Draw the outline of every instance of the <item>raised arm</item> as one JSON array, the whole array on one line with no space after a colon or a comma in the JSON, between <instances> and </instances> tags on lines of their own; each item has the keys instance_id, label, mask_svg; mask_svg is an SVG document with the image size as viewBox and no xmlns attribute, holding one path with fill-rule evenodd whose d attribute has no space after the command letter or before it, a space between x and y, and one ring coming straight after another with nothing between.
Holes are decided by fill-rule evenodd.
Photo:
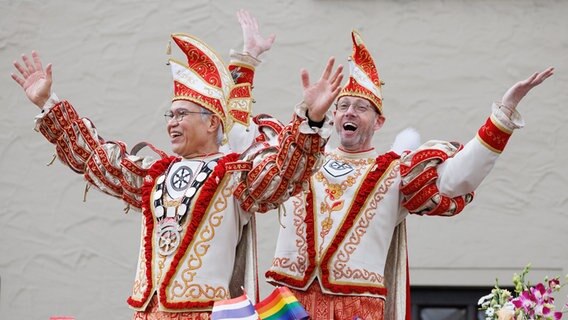
<instances>
[{"instance_id":1,"label":"raised arm","mask_svg":"<svg viewBox=\"0 0 568 320\"><path fill-rule=\"evenodd\" d=\"M29 100L33 102L37 107L41 109L49 98L51 94L52 78L52 65L49 63L44 71L41 60L38 53L32 50L32 61L24 53L22 56L23 65L16 61L13 62L14 67L18 70L19 75L12 73L11 74L12 79L16 82L23 88L25 93Z\"/></svg>"},{"instance_id":2,"label":"raised arm","mask_svg":"<svg viewBox=\"0 0 568 320\"><path fill-rule=\"evenodd\" d=\"M20 75L12 74L12 78L23 88L27 97L42 111L36 118L36 129L51 143L55 145L57 156L61 162L77 173L82 174L89 184L112 196L123 199L129 206L139 209L141 205L141 195L140 188L143 183L143 179L148 169L155 160L151 158L129 155L123 142L117 141L106 141L98 135L96 128L90 120L80 117L72 106L66 101L61 101L51 93L52 78L51 63L43 70L41 59L36 52L32 52L32 61L26 55L22 55L23 64L13 62ZM156 150L161 158L166 156L163 152Z\"/></svg>"},{"instance_id":3,"label":"raised arm","mask_svg":"<svg viewBox=\"0 0 568 320\"><path fill-rule=\"evenodd\" d=\"M312 84L310 83L308 71L304 69L301 72L301 77L303 89L303 98L304 102L307 106L309 119L316 122L320 122L324 120L326 114L341 89L340 85L343 78L342 74L343 66L339 65L335 71L332 69L336 58L330 57L328 61L325 69L318 81Z\"/></svg>"},{"instance_id":4,"label":"raised arm","mask_svg":"<svg viewBox=\"0 0 568 320\"><path fill-rule=\"evenodd\" d=\"M231 51L230 57L231 57L229 68L232 74L234 80L236 84L248 83L253 86L254 70L260 63L259 56L270 49L274 43L275 37L273 34L266 38L261 35L258 23L255 17L251 15L248 11L240 9L242 10L237 11L237 18L241 28L243 37L243 48L242 52Z\"/></svg>"},{"instance_id":5,"label":"raised arm","mask_svg":"<svg viewBox=\"0 0 568 320\"><path fill-rule=\"evenodd\" d=\"M309 178L320 167L325 145L331 133L331 117L325 115L340 91L342 65L334 70L334 59L330 58L322 75L316 83L310 83L308 72L302 69L301 75L304 101L297 106L292 120L289 125L276 130L280 132L273 140L256 143L242 155L240 163L244 169L235 192L244 210L250 212L263 212L275 208L290 197L303 189Z\"/></svg>"},{"instance_id":6,"label":"raised arm","mask_svg":"<svg viewBox=\"0 0 568 320\"><path fill-rule=\"evenodd\" d=\"M271 48L276 37L273 34L266 38L262 36L259 29L259 25L255 17L245 10L238 10L236 15L242 31L243 39L243 48L242 52L238 52L231 50L231 57L229 69L236 84L250 84L251 89L254 81L255 69L261 62L259 56ZM254 140L259 137L258 123L249 120L247 123L235 123L231 128L228 134L228 145L222 147L222 151L227 152L231 151L241 153L251 146ZM252 106L250 112L252 117L253 113Z\"/></svg>"},{"instance_id":7,"label":"raised arm","mask_svg":"<svg viewBox=\"0 0 568 320\"><path fill-rule=\"evenodd\" d=\"M258 59L261 54L269 50L272 46L275 40L275 35L273 34L265 38L260 34L259 27L258 23L255 17L251 15L248 11L242 9L237 12L237 17L240 24L243 35L243 53L251 55L253 58Z\"/></svg>"},{"instance_id":8,"label":"raised arm","mask_svg":"<svg viewBox=\"0 0 568 320\"><path fill-rule=\"evenodd\" d=\"M491 114L483 126L477 131L477 135L464 146L453 143L438 141L429 141L414 152L401 156L401 173L403 181L401 190L405 200L402 204L412 213L432 215L454 215L460 212L473 198L473 192L490 172L499 156L505 147L514 130L522 127L525 123L517 110L517 106L525 95L532 89L554 74L554 68L548 68L516 83L506 91L501 101L493 104Z\"/></svg>"},{"instance_id":9,"label":"raised arm","mask_svg":"<svg viewBox=\"0 0 568 320\"><path fill-rule=\"evenodd\" d=\"M502 105L513 110L516 110L517 106L526 94L535 87L541 84L545 80L554 74L554 67L550 67L540 72L536 72L531 76L524 80L515 83L512 87L507 90L502 99Z\"/></svg>"}]
</instances>

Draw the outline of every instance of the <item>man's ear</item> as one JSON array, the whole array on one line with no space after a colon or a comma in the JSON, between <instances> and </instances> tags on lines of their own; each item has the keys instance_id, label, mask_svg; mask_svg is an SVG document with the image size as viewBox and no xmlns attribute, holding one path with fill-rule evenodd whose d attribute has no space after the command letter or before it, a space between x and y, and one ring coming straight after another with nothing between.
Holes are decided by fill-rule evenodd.
<instances>
[{"instance_id":1,"label":"man's ear","mask_svg":"<svg viewBox=\"0 0 568 320\"><path fill-rule=\"evenodd\" d=\"M386 119L383 115L378 115L378 117L376 119L374 126L374 130L376 131L380 129L383 126Z\"/></svg>"},{"instance_id":2,"label":"man's ear","mask_svg":"<svg viewBox=\"0 0 568 320\"><path fill-rule=\"evenodd\" d=\"M213 132L217 132L219 126L221 126L221 121L219 117L216 115L214 114L209 117L210 119L210 124L208 130L208 131Z\"/></svg>"}]
</instances>

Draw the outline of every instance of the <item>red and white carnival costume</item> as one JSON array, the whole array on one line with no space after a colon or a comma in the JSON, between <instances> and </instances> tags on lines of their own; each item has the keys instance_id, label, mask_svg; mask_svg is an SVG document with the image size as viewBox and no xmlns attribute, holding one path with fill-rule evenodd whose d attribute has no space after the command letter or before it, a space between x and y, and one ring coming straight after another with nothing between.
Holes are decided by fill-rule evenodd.
<instances>
[{"instance_id":1,"label":"red and white carnival costume","mask_svg":"<svg viewBox=\"0 0 568 320\"><path fill-rule=\"evenodd\" d=\"M522 126L519 114L494 105L491 116L479 130L477 136L465 145L440 141L429 141L414 151L378 153L374 150L356 153L350 153L337 149L327 153L322 167L311 177L308 191L290 198L285 204L286 214L281 217L282 224L272 265L266 275L269 282L294 288L294 293L314 319L351 319L355 316L365 319L382 319L397 320L410 319L406 310L408 290L405 218L409 213L422 215L451 216L458 214L473 198L473 192L492 168L513 130ZM382 113L381 83L373 61L358 33L353 32L354 49L350 80L339 95L366 97ZM364 307L367 297L379 299L374 306ZM360 303L353 297L365 297ZM386 297L386 305L382 302Z\"/></svg>"},{"instance_id":2,"label":"red and white carnival costume","mask_svg":"<svg viewBox=\"0 0 568 320\"><path fill-rule=\"evenodd\" d=\"M239 290L247 277L242 269L244 261L237 261L243 256L249 269L256 263L250 254L237 253L237 243L254 240L243 236L254 212L264 212L273 208L301 190L322 156L329 128L319 129L308 126L304 106L300 105L290 124L277 134L267 129L255 147L242 154L217 154L188 159L168 155L155 149L159 156L158 160L135 155L137 150L128 153L124 142L102 140L90 120L80 117L71 105L52 96L41 114L36 119L36 127L56 148L58 158L76 172L83 175L89 184L112 196L122 199L130 207L143 213L140 252L132 294L128 300L129 305L137 311L135 318L145 319L147 306L157 313L168 312L199 317L200 311L209 311L215 301L229 298ZM189 35L177 34L171 36L187 57L187 63L170 60L174 82L174 100L190 100L220 116L225 130L230 129L232 120L247 124L250 100L250 90L254 67L243 60L226 68L219 57L201 41ZM229 68L239 83L234 84Z\"/></svg>"}]
</instances>

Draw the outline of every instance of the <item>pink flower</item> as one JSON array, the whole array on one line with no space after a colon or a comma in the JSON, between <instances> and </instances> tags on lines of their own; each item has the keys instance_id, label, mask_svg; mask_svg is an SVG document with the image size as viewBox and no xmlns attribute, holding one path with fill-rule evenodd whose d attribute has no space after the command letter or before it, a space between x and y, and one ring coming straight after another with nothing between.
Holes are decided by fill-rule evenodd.
<instances>
[{"instance_id":1,"label":"pink flower","mask_svg":"<svg viewBox=\"0 0 568 320\"><path fill-rule=\"evenodd\" d=\"M511 301L515 307L515 308L525 310L523 311L528 312L533 309L536 305L536 300L532 294L528 291L524 291L516 298L515 298Z\"/></svg>"},{"instance_id":2,"label":"pink flower","mask_svg":"<svg viewBox=\"0 0 568 320\"><path fill-rule=\"evenodd\" d=\"M550 280L549 281L549 287L552 289L556 289L560 286L560 282L559 278L554 278Z\"/></svg>"},{"instance_id":3,"label":"pink flower","mask_svg":"<svg viewBox=\"0 0 568 320\"><path fill-rule=\"evenodd\" d=\"M483 297L480 301L481 310L490 310L495 311L495 314L488 314L487 320L507 320L520 319L543 320L561 320L564 309L568 309L568 302L564 304L561 311L555 311L554 298L553 294L560 291L562 286L558 277L549 280L545 277L544 282L532 286L524 279L530 269L528 265L520 275L515 274L513 278L515 289L516 297L509 295L503 297L501 293L505 290L499 288L497 284L490 295ZM497 309L493 309L496 305Z\"/></svg>"}]
</instances>

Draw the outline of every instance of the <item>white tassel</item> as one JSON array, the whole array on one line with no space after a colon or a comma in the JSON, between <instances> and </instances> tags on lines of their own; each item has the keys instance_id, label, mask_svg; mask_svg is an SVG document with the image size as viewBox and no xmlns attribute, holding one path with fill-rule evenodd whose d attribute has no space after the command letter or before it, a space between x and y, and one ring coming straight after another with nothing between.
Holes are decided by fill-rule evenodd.
<instances>
[{"instance_id":1,"label":"white tassel","mask_svg":"<svg viewBox=\"0 0 568 320\"><path fill-rule=\"evenodd\" d=\"M392 145L391 150L397 153L397 154L401 154L402 152L410 150L410 151L414 150L420 146L421 142L421 138L419 133L413 128L407 128L398 133Z\"/></svg>"}]
</instances>

